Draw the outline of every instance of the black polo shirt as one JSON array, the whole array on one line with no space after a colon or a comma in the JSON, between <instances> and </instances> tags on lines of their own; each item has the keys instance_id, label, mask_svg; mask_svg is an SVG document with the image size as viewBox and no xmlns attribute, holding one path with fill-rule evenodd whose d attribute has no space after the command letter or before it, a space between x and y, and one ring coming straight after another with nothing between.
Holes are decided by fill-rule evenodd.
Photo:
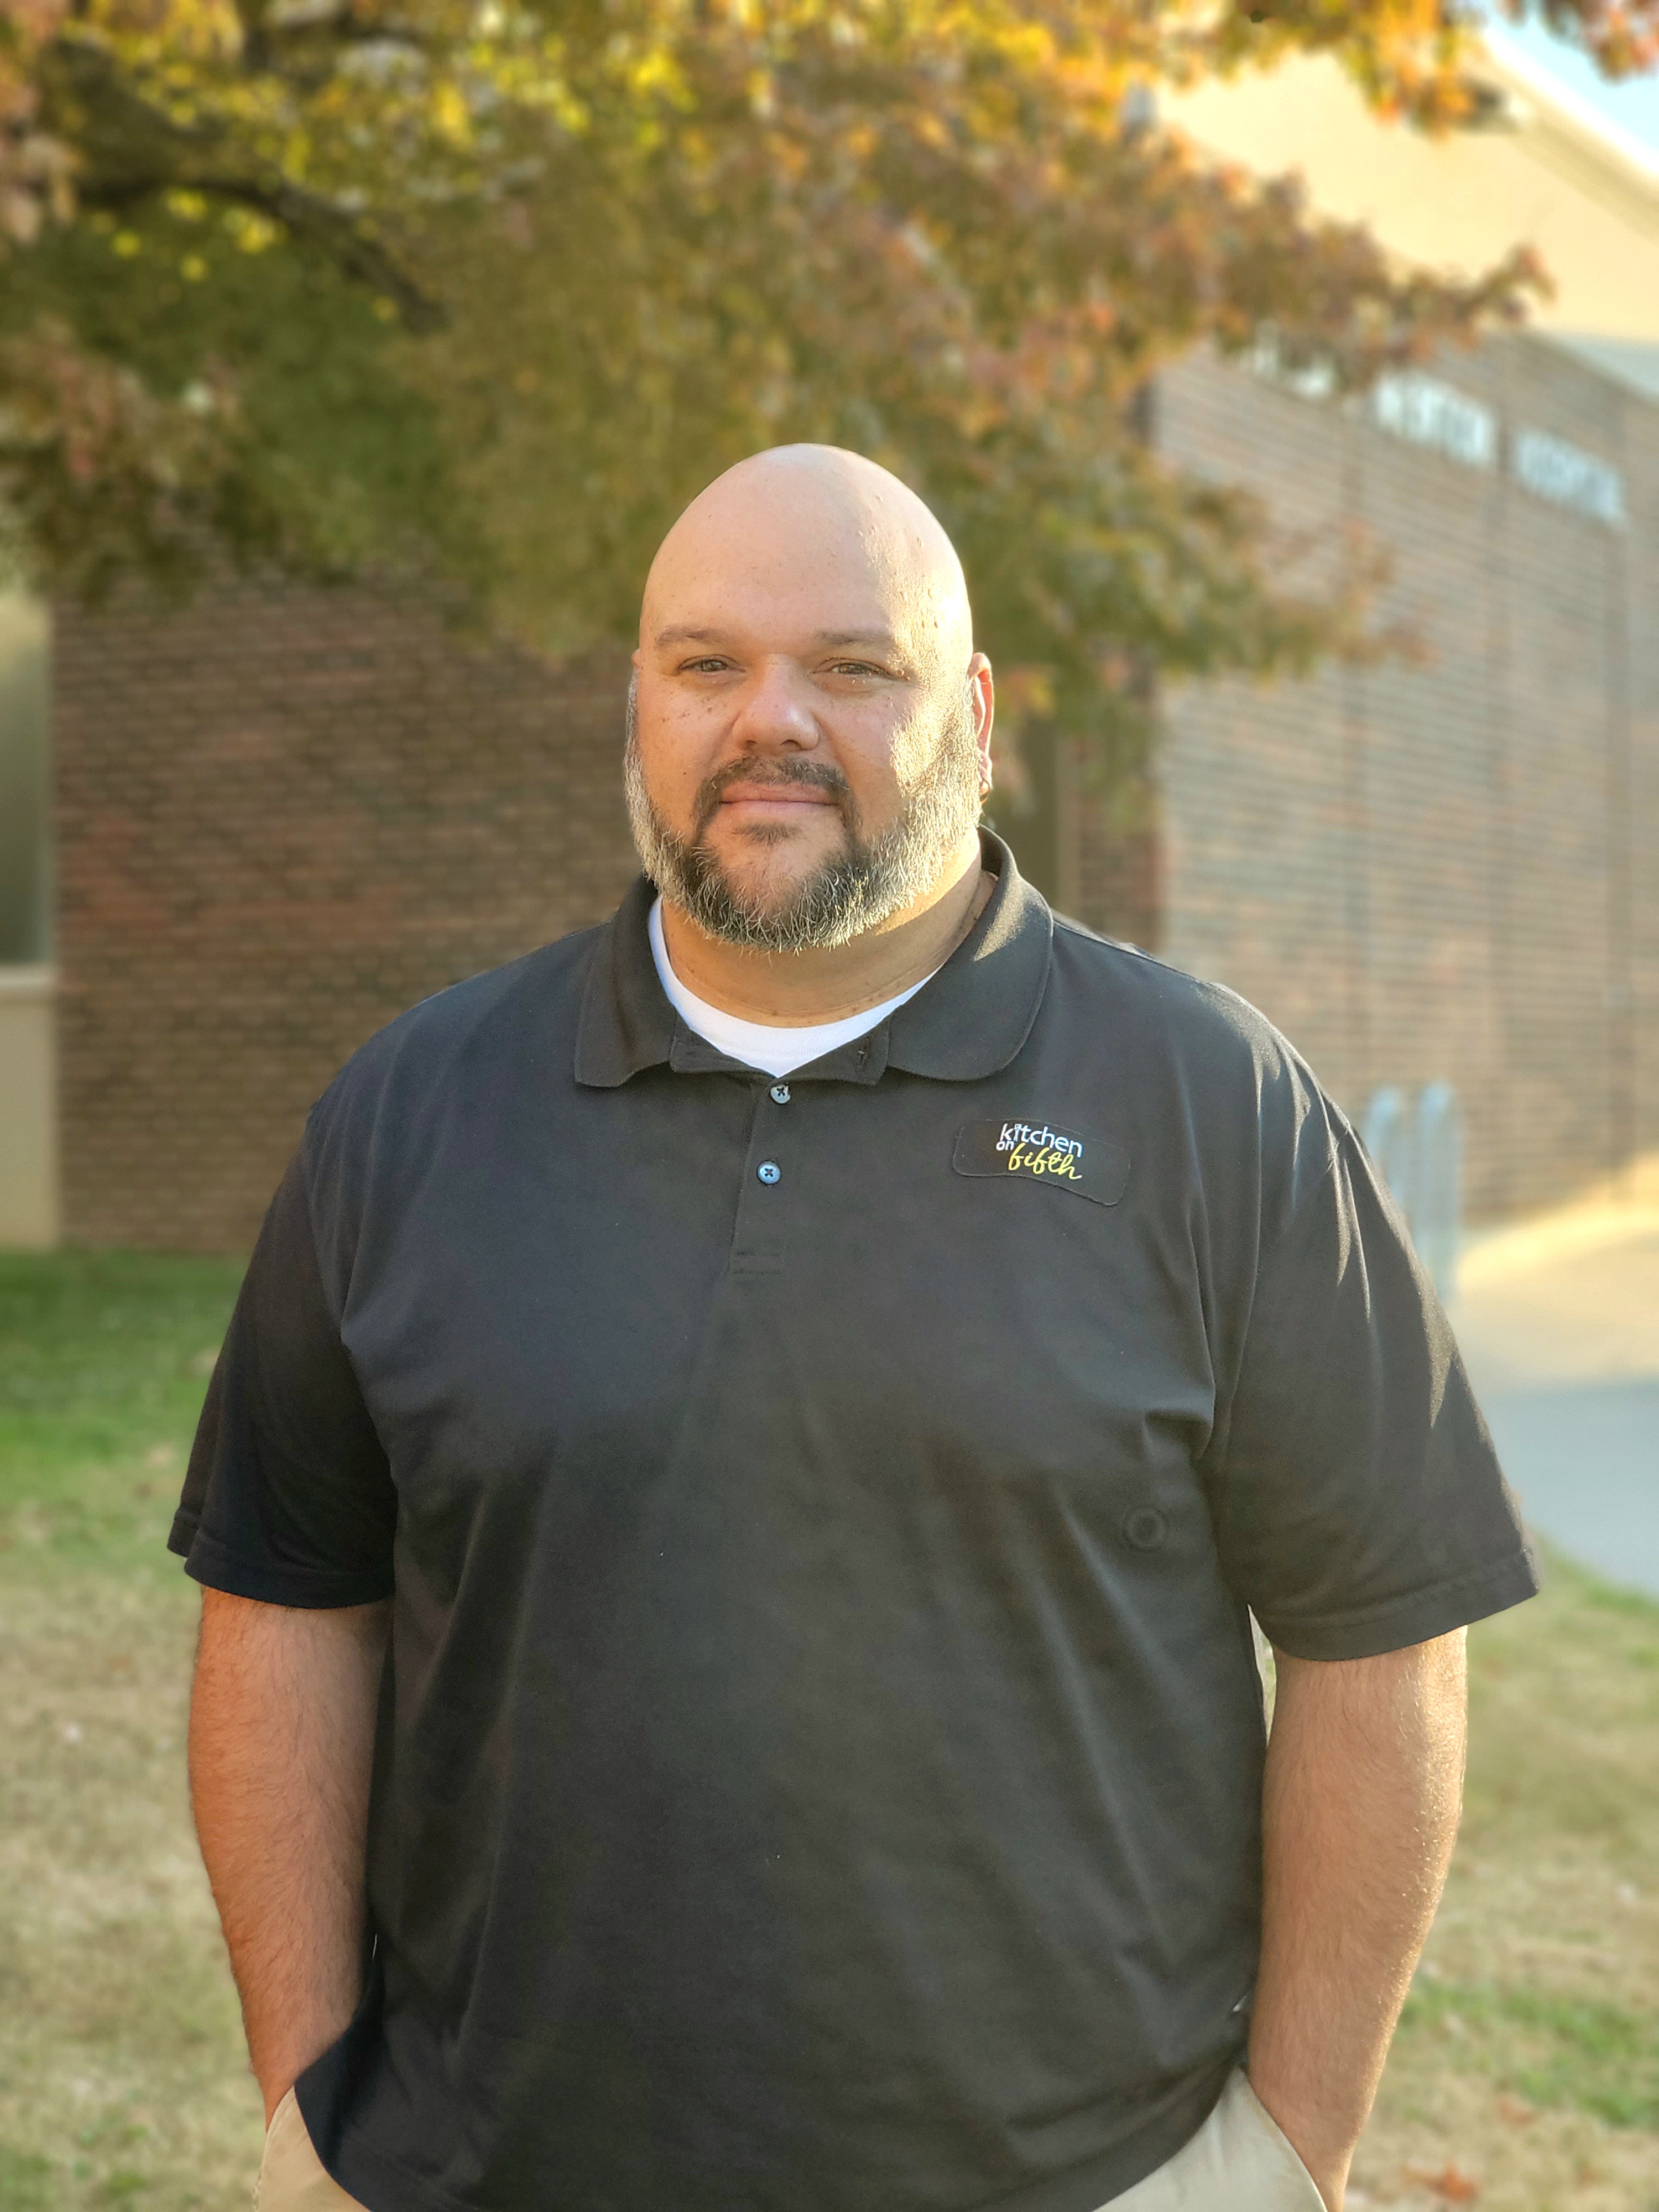
<instances>
[{"instance_id":1,"label":"black polo shirt","mask_svg":"<svg viewBox=\"0 0 1659 2212\"><path fill-rule=\"evenodd\" d=\"M1352 1132L1281 1037L1237 997L1054 918L992 840L999 886L969 938L921 993L866 1036L780 1083L725 1059L678 1021L653 970L642 881L612 921L421 1004L358 1052L317 1108L262 1233L211 1389L172 1542L205 1583L285 1606L395 1600L373 1793L368 1886L375 1961L357 2021L298 2085L302 2112L329 2170L373 2212L1088 2212L1157 2167L1199 2126L1242 2048L1257 1951L1263 1720L1246 1606L1288 1652L1340 1660L1425 1639L1528 1595L1534 1571L1448 1329Z\"/></svg>"}]
</instances>

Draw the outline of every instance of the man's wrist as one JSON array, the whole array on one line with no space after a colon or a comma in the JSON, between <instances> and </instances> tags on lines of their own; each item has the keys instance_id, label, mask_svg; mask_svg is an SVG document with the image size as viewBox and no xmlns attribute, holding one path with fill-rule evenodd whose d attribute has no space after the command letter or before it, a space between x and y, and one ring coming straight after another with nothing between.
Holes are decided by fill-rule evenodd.
<instances>
[{"instance_id":1,"label":"man's wrist","mask_svg":"<svg viewBox=\"0 0 1659 2212\"><path fill-rule=\"evenodd\" d=\"M1285 2095L1272 2081L1270 2069L1255 2070L1246 2066L1251 2085L1258 2099L1308 2171L1330 2212L1341 2212L1355 2145L1345 2133L1340 2141L1332 2142L1330 2124L1303 2110L1294 2100Z\"/></svg>"},{"instance_id":2,"label":"man's wrist","mask_svg":"<svg viewBox=\"0 0 1659 2212\"><path fill-rule=\"evenodd\" d=\"M283 2079L273 2075L269 2082L262 2078L259 2082L264 2109L264 2125L269 2130L276 2110L293 2087L295 2076Z\"/></svg>"},{"instance_id":3,"label":"man's wrist","mask_svg":"<svg viewBox=\"0 0 1659 2212\"><path fill-rule=\"evenodd\" d=\"M267 2127L283 2098L297 2085L298 2079L335 2043L351 2019L350 2008L316 2020L310 2033L301 2038L288 2034L257 2043L252 2058L252 2069L263 2096Z\"/></svg>"}]
</instances>

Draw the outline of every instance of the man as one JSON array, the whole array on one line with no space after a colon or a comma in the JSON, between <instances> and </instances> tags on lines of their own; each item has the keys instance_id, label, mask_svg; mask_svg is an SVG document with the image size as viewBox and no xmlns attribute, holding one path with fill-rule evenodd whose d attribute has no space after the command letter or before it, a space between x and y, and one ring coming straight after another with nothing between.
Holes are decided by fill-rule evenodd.
<instances>
[{"instance_id":1,"label":"man","mask_svg":"<svg viewBox=\"0 0 1659 2212\"><path fill-rule=\"evenodd\" d=\"M211 1389L173 1541L207 1589L191 1732L194 1803L269 2118L262 2212L1285 2212L1336 2206L1450 1850L1462 1778L1463 1624L1528 1595L1533 1570L1443 1321L1348 1126L1281 1039L1239 1000L1054 919L976 820L989 781L993 693L954 551L926 507L867 461L810 447L759 455L710 486L666 538L646 589L626 769L643 878L611 921L427 1000L363 1048L319 1104L263 1231ZM1267 1747L1248 1607L1279 1650L1278 1709Z\"/></svg>"}]
</instances>

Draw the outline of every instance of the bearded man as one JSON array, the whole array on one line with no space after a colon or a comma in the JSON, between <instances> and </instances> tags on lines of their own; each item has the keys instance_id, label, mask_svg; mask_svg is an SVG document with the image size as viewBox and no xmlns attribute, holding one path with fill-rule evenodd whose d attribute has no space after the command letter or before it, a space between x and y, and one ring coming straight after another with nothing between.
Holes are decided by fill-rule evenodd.
<instances>
[{"instance_id":1,"label":"bearded man","mask_svg":"<svg viewBox=\"0 0 1659 2212\"><path fill-rule=\"evenodd\" d=\"M426 1000L359 1051L317 1107L263 1231L210 1394L173 1541L206 1589L191 1733L194 1804L268 2117L262 2212L1334 2212L1451 1849L1463 1755L1462 1625L1529 1595L1533 1568L1443 1319L1349 1125L1282 1038L1236 997L1054 918L977 819L991 777L993 686L954 550L927 507L881 469L808 447L759 455L713 483L669 533L646 586L625 773L643 874L611 921ZM1278 1707L1267 1736L1250 1611L1278 1650Z\"/></svg>"}]
</instances>

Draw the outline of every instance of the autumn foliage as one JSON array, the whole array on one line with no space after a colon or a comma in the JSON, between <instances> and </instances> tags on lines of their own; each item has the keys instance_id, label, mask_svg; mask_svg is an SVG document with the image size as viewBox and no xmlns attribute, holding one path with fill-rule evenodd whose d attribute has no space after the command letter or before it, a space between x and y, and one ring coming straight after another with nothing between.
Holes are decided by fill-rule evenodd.
<instances>
[{"instance_id":1,"label":"autumn foliage","mask_svg":"<svg viewBox=\"0 0 1659 2212\"><path fill-rule=\"evenodd\" d=\"M990 643L1019 675L1028 709L1081 729L1128 724L1148 672L1299 666L1364 627L1357 572L1328 559L1317 589L1275 580L1255 508L1162 467L1145 436L1144 393L1159 364L1198 343L1235 353L1270 335L1282 358L1328 360L1345 383L1518 315L1536 273L1522 255L1464 287L1394 267L1364 232L1316 220L1292 182L1261 184L1207 165L1158 119L1160 87L1328 50L1403 127L1455 128L1479 120L1483 95L1462 30L1424 0L1161 8L1137 0L0 0L0 492L16 560L48 587L96 592L132 569L182 581L217 549L320 574L440 572L468 604L551 646L624 629L650 547L683 500L733 457L785 437L833 438L887 460L931 499L963 547ZM1616 70L1653 62L1659 1L1549 0L1550 12Z\"/></svg>"}]
</instances>

